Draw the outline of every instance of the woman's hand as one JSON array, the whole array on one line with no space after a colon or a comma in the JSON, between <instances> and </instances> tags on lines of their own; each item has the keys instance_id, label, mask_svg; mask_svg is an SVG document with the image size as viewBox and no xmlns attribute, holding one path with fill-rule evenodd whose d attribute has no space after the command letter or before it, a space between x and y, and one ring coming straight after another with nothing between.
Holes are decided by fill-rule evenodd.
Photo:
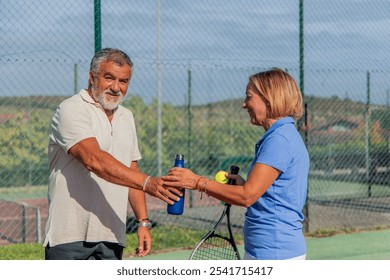
<instances>
[{"instance_id":1,"label":"woman's hand","mask_svg":"<svg viewBox=\"0 0 390 280\"><path fill-rule=\"evenodd\" d=\"M239 175L235 174L230 174L230 173L225 176L229 179L235 180L235 185L242 186L244 185L246 181Z\"/></svg>"},{"instance_id":2,"label":"woman's hand","mask_svg":"<svg viewBox=\"0 0 390 280\"><path fill-rule=\"evenodd\" d=\"M164 185L170 187L183 188L192 190L197 189L197 184L199 180L202 176L196 174L191 171L190 169L177 167L174 167L169 170L168 175L160 177L164 180Z\"/></svg>"}]
</instances>

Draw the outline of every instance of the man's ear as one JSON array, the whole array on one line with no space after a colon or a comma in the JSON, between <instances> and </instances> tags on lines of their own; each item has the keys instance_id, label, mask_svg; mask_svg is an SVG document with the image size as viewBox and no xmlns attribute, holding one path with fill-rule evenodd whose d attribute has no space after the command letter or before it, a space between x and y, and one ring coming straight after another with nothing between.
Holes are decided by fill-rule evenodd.
<instances>
[{"instance_id":1,"label":"man's ear","mask_svg":"<svg viewBox=\"0 0 390 280\"><path fill-rule=\"evenodd\" d=\"M91 88L94 83L94 80L92 71L90 71L89 74L89 88Z\"/></svg>"}]
</instances>

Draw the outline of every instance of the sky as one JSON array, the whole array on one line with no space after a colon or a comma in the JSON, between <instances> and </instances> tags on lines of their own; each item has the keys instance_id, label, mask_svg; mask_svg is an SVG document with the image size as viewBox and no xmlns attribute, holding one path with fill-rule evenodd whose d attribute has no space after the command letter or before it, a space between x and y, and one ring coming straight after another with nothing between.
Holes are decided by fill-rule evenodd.
<instances>
[{"instance_id":1,"label":"sky","mask_svg":"<svg viewBox=\"0 0 390 280\"><path fill-rule=\"evenodd\" d=\"M207 102L220 98L230 98L243 93L248 75L256 71L275 66L288 69L299 82L299 0L199 0L195 1L177 0L101 0L102 24L102 47L118 47L129 53L136 66L131 90L153 100L155 96L159 78L167 101L184 100L188 79L188 69L193 70L194 90L203 101L207 94ZM29 0L0 0L0 68L1 96L30 95L68 95L86 86L89 63L94 51L93 0ZM364 101L367 85L367 72L370 71L374 101L382 103L388 90L390 31L390 2L386 0L306 0L304 4L304 42L305 94L329 96L338 95ZM180 98L172 92L176 90L181 92Z\"/></svg>"}]
</instances>

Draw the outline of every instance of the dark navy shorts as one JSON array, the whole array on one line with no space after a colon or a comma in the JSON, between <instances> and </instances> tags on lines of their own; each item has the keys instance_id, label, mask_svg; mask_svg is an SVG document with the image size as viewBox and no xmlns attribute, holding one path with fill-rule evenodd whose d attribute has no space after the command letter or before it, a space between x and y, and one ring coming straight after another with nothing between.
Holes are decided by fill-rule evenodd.
<instances>
[{"instance_id":1,"label":"dark navy shorts","mask_svg":"<svg viewBox=\"0 0 390 280\"><path fill-rule=\"evenodd\" d=\"M45 260L122 260L123 251L124 247L116 243L104 242L90 242L78 241L80 242L75 242L57 245L52 247L49 246L45 247Z\"/></svg>"}]
</instances>

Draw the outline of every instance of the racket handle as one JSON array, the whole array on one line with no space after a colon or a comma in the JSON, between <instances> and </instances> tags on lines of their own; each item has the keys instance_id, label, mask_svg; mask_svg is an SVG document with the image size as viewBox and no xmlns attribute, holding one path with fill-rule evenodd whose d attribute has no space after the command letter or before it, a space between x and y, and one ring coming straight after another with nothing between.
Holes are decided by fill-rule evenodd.
<instances>
[{"instance_id":1,"label":"racket handle","mask_svg":"<svg viewBox=\"0 0 390 280\"><path fill-rule=\"evenodd\" d=\"M240 169L238 166L232 165L230 168L230 174L238 174ZM228 184L230 185L234 185L236 184L236 180L230 179L229 178Z\"/></svg>"}]
</instances>

